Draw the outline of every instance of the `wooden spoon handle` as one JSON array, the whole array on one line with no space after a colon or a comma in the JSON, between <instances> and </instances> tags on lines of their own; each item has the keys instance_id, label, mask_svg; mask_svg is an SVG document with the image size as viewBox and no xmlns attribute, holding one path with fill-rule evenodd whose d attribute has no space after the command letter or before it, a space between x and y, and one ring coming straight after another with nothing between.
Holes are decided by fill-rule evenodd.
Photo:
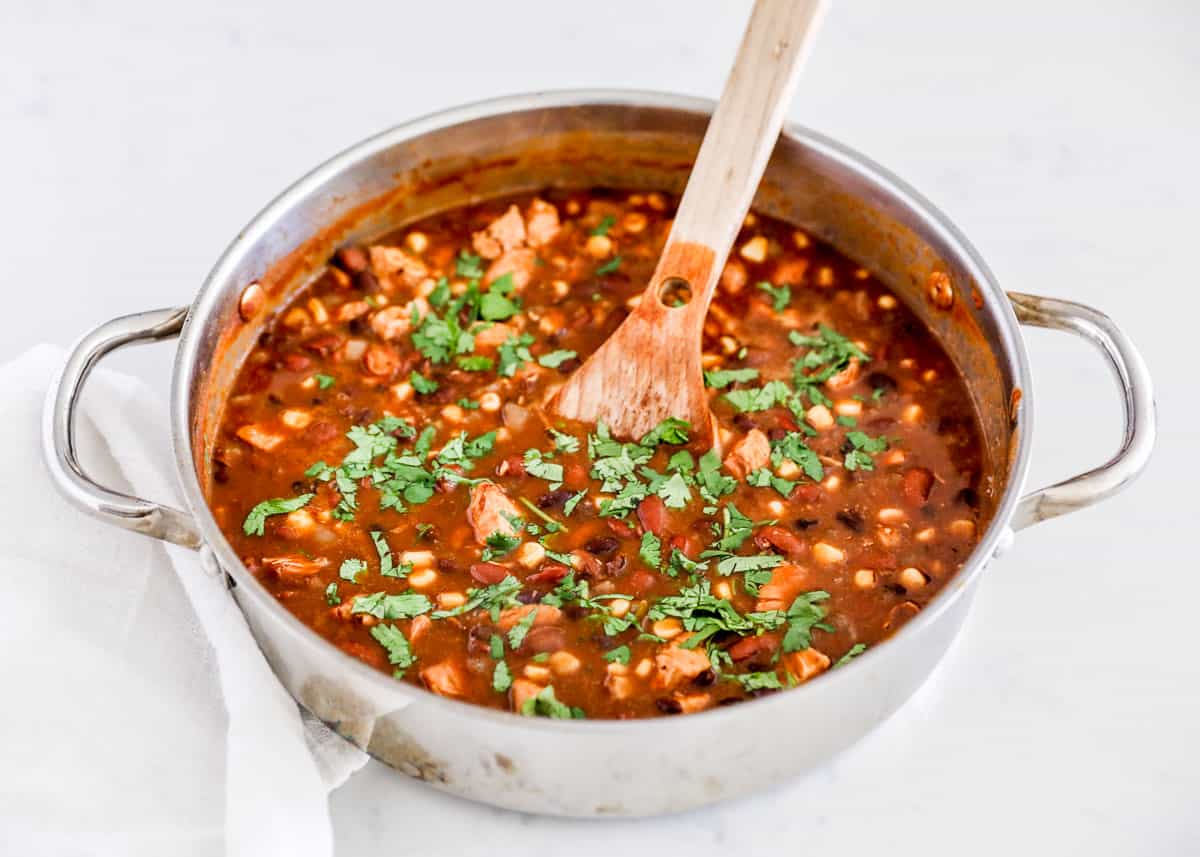
<instances>
[{"instance_id":1,"label":"wooden spoon handle","mask_svg":"<svg viewBox=\"0 0 1200 857\"><path fill-rule=\"evenodd\" d=\"M795 91L801 67L814 38L826 4L823 0L757 0L728 80L705 135L647 296L657 291L665 279L676 276L688 281L699 316L704 315L719 277L719 266L724 262L746 214L776 141L788 106Z\"/></svg>"}]
</instances>

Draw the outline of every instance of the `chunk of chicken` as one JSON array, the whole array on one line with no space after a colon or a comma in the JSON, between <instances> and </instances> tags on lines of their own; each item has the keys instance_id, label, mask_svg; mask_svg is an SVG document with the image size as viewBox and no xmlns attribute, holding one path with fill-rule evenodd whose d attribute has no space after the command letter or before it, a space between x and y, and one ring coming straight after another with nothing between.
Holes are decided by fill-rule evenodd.
<instances>
[{"instance_id":1,"label":"chunk of chicken","mask_svg":"<svg viewBox=\"0 0 1200 857\"><path fill-rule=\"evenodd\" d=\"M375 274L389 291L395 291L400 285L415 289L428 275L428 270L422 262L399 248L379 245L369 247L371 266Z\"/></svg>"},{"instance_id":2,"label":"chunk of chicken","mask_svg":"<svg viewBox=\"0 0 1200 857\"><path fill-rule=\"evenodd\" d=\"M389 306L374 314L370 320L370 325L373 331L382 339L392 341L401 339L408 333L411 327L411 315L406 307L396 306Z\"/></svg>"},{"instance_id":3,"label":"chunk of chicken","mask_svg":"<svg viewBox=\"0 0 1200 857\"><path fill-rule=\"evenodd\" d=\"M536 610L537 615L533 621L533 627L539 627L557 624L562 621L563 615L559 608L549 605L539 604L537 605L523 605L502 611L496 624L502 632L508 632L532 611Z\"/></svg>"},{"instance_id":4,"label":"chunk of chicken","mask_svg":"<svg viewBox=\"0 0 1200 857\"><path fill-rule=\"evenodd\" d=\"M460 667L452 661L444 661L421 669L419 674L422 681L429 690L440 695L451 697L459 697L465 694L466 683Z\"/></svg>"},{"instance_id":5,"label":"chunk of chicken","mask_svg":"<svg viewBox=\"0 0 1200 857\"><path fill-rule=\"evenodd\" d=\"M831 661L829 657L819 650L811 648L789 653L783 656L782 661L784 668L798 682L804 682L826 670L830 667Z\"/></svg>"},{"instance_id":6,"label":"chunk of chicken","mask_svg":"<svg viewBox=\"0 0 1200 857\"><path fill-rule=\"evenodd\" d=\"M765 467L770 462L770 444L766 435L756 428L750 430L731 450L724 460L724 466L735 478L742 480L752 471Z\"/></svg>"},{"instance_id":7,"label":"chunk of chicken","mask_svg":"<svg viewBox=\"0 0 1200 857\"><path fill-rule=\"evenodd\" d=\"M655 671L651 686L661 691L672 689L710 668L710 663L707 653L703 648L687 649L677 645L663 646L655 656Z\"/></svg>"},{"instance_id":8,"label":"chunk of chicken","mask_svg":"<svg viewBox=\"0 0 1200 857\"><path fill-rule=\"evenodd\" d=\"M529 245L533 247L541 247L552 241L558 233L560 228L559 216L555 206L540 199L533 199L527 211L526 231Z\"/></svg>"},{"instance_id":9,"label":"chunk of chicken","mask_svg":"<svg viewBox=\"0 0 1200 857\"><path fill-rule=\"evenodd\" d=\"M495 259L505 252L524 245L526 238L526 224L515 204L509 207L502 215L491 223L485 230L474 233L472 241L475 252L485 259Z\"/></svg>"},{"instance_id":10,"label":"chunk of chicken","mask_svg":"<svg viewBox=\"0 0 1200 857\"><path fill-rule=\"evenodd\" d=\"M519 517L519 512L517 508L500 487L490 482L483 482L471 488L467 514L467 518L474 531L476 541L480 544L486 544L487 538L493 534L515 535L516 531L509 519Z\"/></svg>"},{"instance_id":11,"label":"chunk of chicken","mask_svg":"<svg viewBox=\"0 0 1200 857\"><path fill-rule=\"evenodd\" d=\"M248 424L237 429L236 436L249 445L265 452L271 452L285 440L284 436L269 431L256 424Z\"/></svg>"},{"instance_id":12,"label":"chunk of chicken","mask_svg":"<svg viewBox=\"0 0 1200 857\"><path fill-rule=\"evenodd\" d=\"M507 340L509 336L515 335L517 331L513 326L502 323L493 323L488 327L475 334L475 344L477 349L497 348Z\"/></svg>"},{"instance_id":13,"label":"chunk of chicken","mask_svg":"<svg viewBox=\"0 0 1200 857\"><path fill-rule=\"evenodd\" d=\"M801 566L785 563L772 570L771 577L767 583L760 586L755 607L755 611L787 610L795 599L806 587L809 581L808 571Z\"/></svg>"},{"instance_id":14,"label":"chunk of chicken","mask_svg":"<svg viewBox=\"0 0 1200 857\"><path fill-rule=\"evenodd\" d=\"M510 691L510 698L513 711L520 712L525 703L529 700L537 696L544 688L540 685L527 679L519 678L513 681Z\"/></svg>"},{"instance_id":15,"label":"chunk of chicken","mask_svg":"<svg viewBox=\"0 0 1200 857\"><path fill-rule=\"evenodd\" d=\"M328 566L328 560L324 558L316 559L310 559L300 556L286 555L277 557L266 557L262 559L262 564L268 568L280 579L287 582L299 582L315 576Z\"/></svg>"},{"instance_id":16,"label":"chunk of chicken","mask_svg":"<svg viewBox=\"0 0 1200 857\"><path fill-rule=\"evenodd\" d=\"M493 262L489 267L485 276L485 283L489 284L505 274L511 273L514 289L519 290L527 286L531 279L536 265L536 254L534 250L527 248L520 248L507 251Z\"/></svg>"},{"instance_id":17,"label":"chunk of chicken","mask_svg":"<svg viewBox=\"0 0 1200 857\"><path fill-rule=\"evenodd\" d=\"M844 389L854 384L858 379L860 372L860 363L858 358L851 358L843 369L830 377L825 381L825 385L828 389L836 391Z\"/></svg>"}]
</instances>

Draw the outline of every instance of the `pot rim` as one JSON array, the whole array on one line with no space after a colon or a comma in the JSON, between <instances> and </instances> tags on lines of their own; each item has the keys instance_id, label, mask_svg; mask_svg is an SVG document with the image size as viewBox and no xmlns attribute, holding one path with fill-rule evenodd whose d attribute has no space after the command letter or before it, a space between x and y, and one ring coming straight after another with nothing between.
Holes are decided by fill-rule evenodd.
<instances>
[{"instance_id":1,"label":"pot rim","mask_svg":"<svg viewBox=\"0 0 1200 857\"><path fill-rule=\"evenodd\" d=\"M211 513L194 466L188 383L208 326L218 306L222 283L231 275L244 251L255 244L293 205L354 164L402 142L447 127L499 115L530 110L595 106L656 108L710 115L717 104L713 99L648 90L618 89L561 89L490 98L431 113L390 128L350 146L298 179L257 213L228 246L204 280L187 316L172 369L171 420L175 461L184 498L217 565L235 580L240 597L250 597L302 643L317 641L339 656L347 675L405 700L399 706L420 701L450 715L481 718L512 729L605 731L627 736L633 728L679 730L681 719L668 717L625 720L561 720L527 717L445 697L395 679L346 654L295 617L251 576L224 536ZM1009 300L974 246L948 218L914 188L871 159L826 136L797 123L786 122L781 134L858 175L883 195L893 198L957 254L997 326L1001 359L1012 367L1015 387L1023 392L1017 419L1016 442L1005 487L986 532L952 581L894 635L895 640L912 638L928 629L965 594L992 558L1011 541L1011 523L1027 477L1031 451L1033 413L1029 361L1017 319ZM860 676L858 661L875 656L874 647L812 684L733 706L715 708L689 715L681 722L716 726L772 705L799 704L806 696ZM891 649L893 638L877 648Z\"/></svg>"}]
</instances>

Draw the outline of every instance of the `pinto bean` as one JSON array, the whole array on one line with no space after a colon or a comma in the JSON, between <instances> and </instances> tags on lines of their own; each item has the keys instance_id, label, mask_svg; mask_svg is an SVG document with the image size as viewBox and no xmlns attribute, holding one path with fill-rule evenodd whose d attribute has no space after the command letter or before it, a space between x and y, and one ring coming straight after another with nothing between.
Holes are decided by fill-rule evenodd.
<instances>
[{"instance_id":1,"label":"pinto bean","mask_svg":"<svg viewBox=\"0 0 1200 857\"><path fill-rule=\"evenodd\" d=\"M543 626L533 628L528 632L521 647L535 653L546 653L559 651L566 646L566 634L563 628L555 626Z\"/></svg>"},{"instance_id":2,"label":"pinto bean","mask_svg":"<svg viewBox=\"0 0 1200 857\"><path fill-rule=\"evenodd\" d=\"M469 570L470 576L481 584L489 585L498 583L508 575L509 571L507 567L494 562L480 562L472 565Z\"/></svg>"},{"instance_id":3,"label":"pinto bean","mask_svg":"<svg viewBox=\"0 0 1200 857\"><path fill-rule=\"evenodd\" d=\"M526 578L526 581L532 583L543 583L556 584L566 577L571 569L564 564L552 561L548 561L542 563L539 567L538 571Z\"/></svg>"},{"instance_id":4,"label":"pinto bean","mask_svg":"<svg viewBox=\"0 0 1200 857\"><path fill-rule=\"evenodd\" d=\"M927 501L934 481L934 474L926 468L920 467L906 469L903 478L903 492L907 501L914 505L922 505Z\"/></svg>"},{"instance_id":5,"label":"pinto bean","mask_svg":"<svg viewBox=\"0 0 1200 857\"><path fill-rule=\"evenodd\" d=\"M369 263L368 253L361 246L351 245L338 250L335 256L336 263L344 270L350 273L355 274L365 271Z\"/></svg>"},{"instance_id":6,"label":"pinto bean","mask_svg":"<svg viewBox=\"0 0 1200 857\"><path fill-rule=\"evenodd\" d=\"M779 642L775 637L767 635L743 637L731 646L727 651L731 659L735 662L743 662L759 656L771 656L778 647Z\"/></svg>"},{"instance_id":7,"label":"pinto bean","mask_svg":"<svg viewBox=\"0 0 1200 857\"><path fill-rule=\"evenodd\" d=\"M619 549L620 545L618 540L610 536L601 536L589 540L584 546L585 550L594 555L603 558L609 558Z\"/></svg>"},{"instance_id":8,"label":"pinto bean","mask_svg":"<svg viewBox=\"0 0 1200 857\"><path fill-rule=\"evenodd\" d=\"M644 529L660 537L662 536L666 525L666 508L662 499L656 495L652 495L640 501L636 513L639 521Z\"/></svg>"},{"instance_id":9,"label":"pinto bean","mask_svg":"<svg viewBox=\"0 0 1200 857\"><path fill-rule=\"evenodd\" d=\"M793 560L803 557L808 551L808 544L793 533L781 526L773 525L761 528L755 537L755 544L761 548L771 547Z\"/></svg>"}]
</instances>

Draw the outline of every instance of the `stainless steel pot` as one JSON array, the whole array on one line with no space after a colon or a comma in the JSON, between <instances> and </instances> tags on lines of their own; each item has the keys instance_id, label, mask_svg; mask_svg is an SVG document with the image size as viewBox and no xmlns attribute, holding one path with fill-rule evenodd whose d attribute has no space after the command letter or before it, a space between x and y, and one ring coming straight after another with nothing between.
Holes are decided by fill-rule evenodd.
<instances>
[{"instance_id":1,"label":"stainless steel pot","mask_svg":"<svg viewBox=\"0 0 1200 857\"><path fill-rule=\"evenodd\" d=\"M755 205L819 236L876 273L931 327L966 376L981 417L991 468L983 487L991 522L974 554L948 587L890 641L801 689L686 717L614 722L554 721L519 717L441 698L375 671L312 633L257 584L223 537L206 505L205 490L224 394L270 313L304 285L337 244L378 234L423 214L479 198L549 185L681 188L712 107L711 102L671 95L623 92L562 92L497 99L419 119L358 144L298 181L251 221L219 260L191 306L125 316L102 325L79 341L47 402L44 445L49 467L63 494L83 510L119 526L201 551L206 567L223 575L277 676L298 701L348 739L402 772L469 799L530 812L579 816L652 814L680 810L762 788L811 767L855 741L899 707L929 675L959 630L986 564L1011 542L1013 531L1096 502L1122 489L1144 468L1153 447L1155 420L1150 378L1134 346L1106 316L1081 304L1004 292L958 229L913 190L868 159L807 129L789 125L778 144ZM179 337L171 402L174 449L187 511L118 493L95 483L79 468L71 420L81 388L98 359L124 345ZM1032 396L1020 323L1072 331L1094 344L1115 373L1124 403L1124 440L1113 458L1098 468L1053 486L1023 494L1032 438ZM929 299L929 278L945 273L953 284L954 304ZM256 282L267 299L257 314L240 296Z\"/></svg>"}]
</instances>

